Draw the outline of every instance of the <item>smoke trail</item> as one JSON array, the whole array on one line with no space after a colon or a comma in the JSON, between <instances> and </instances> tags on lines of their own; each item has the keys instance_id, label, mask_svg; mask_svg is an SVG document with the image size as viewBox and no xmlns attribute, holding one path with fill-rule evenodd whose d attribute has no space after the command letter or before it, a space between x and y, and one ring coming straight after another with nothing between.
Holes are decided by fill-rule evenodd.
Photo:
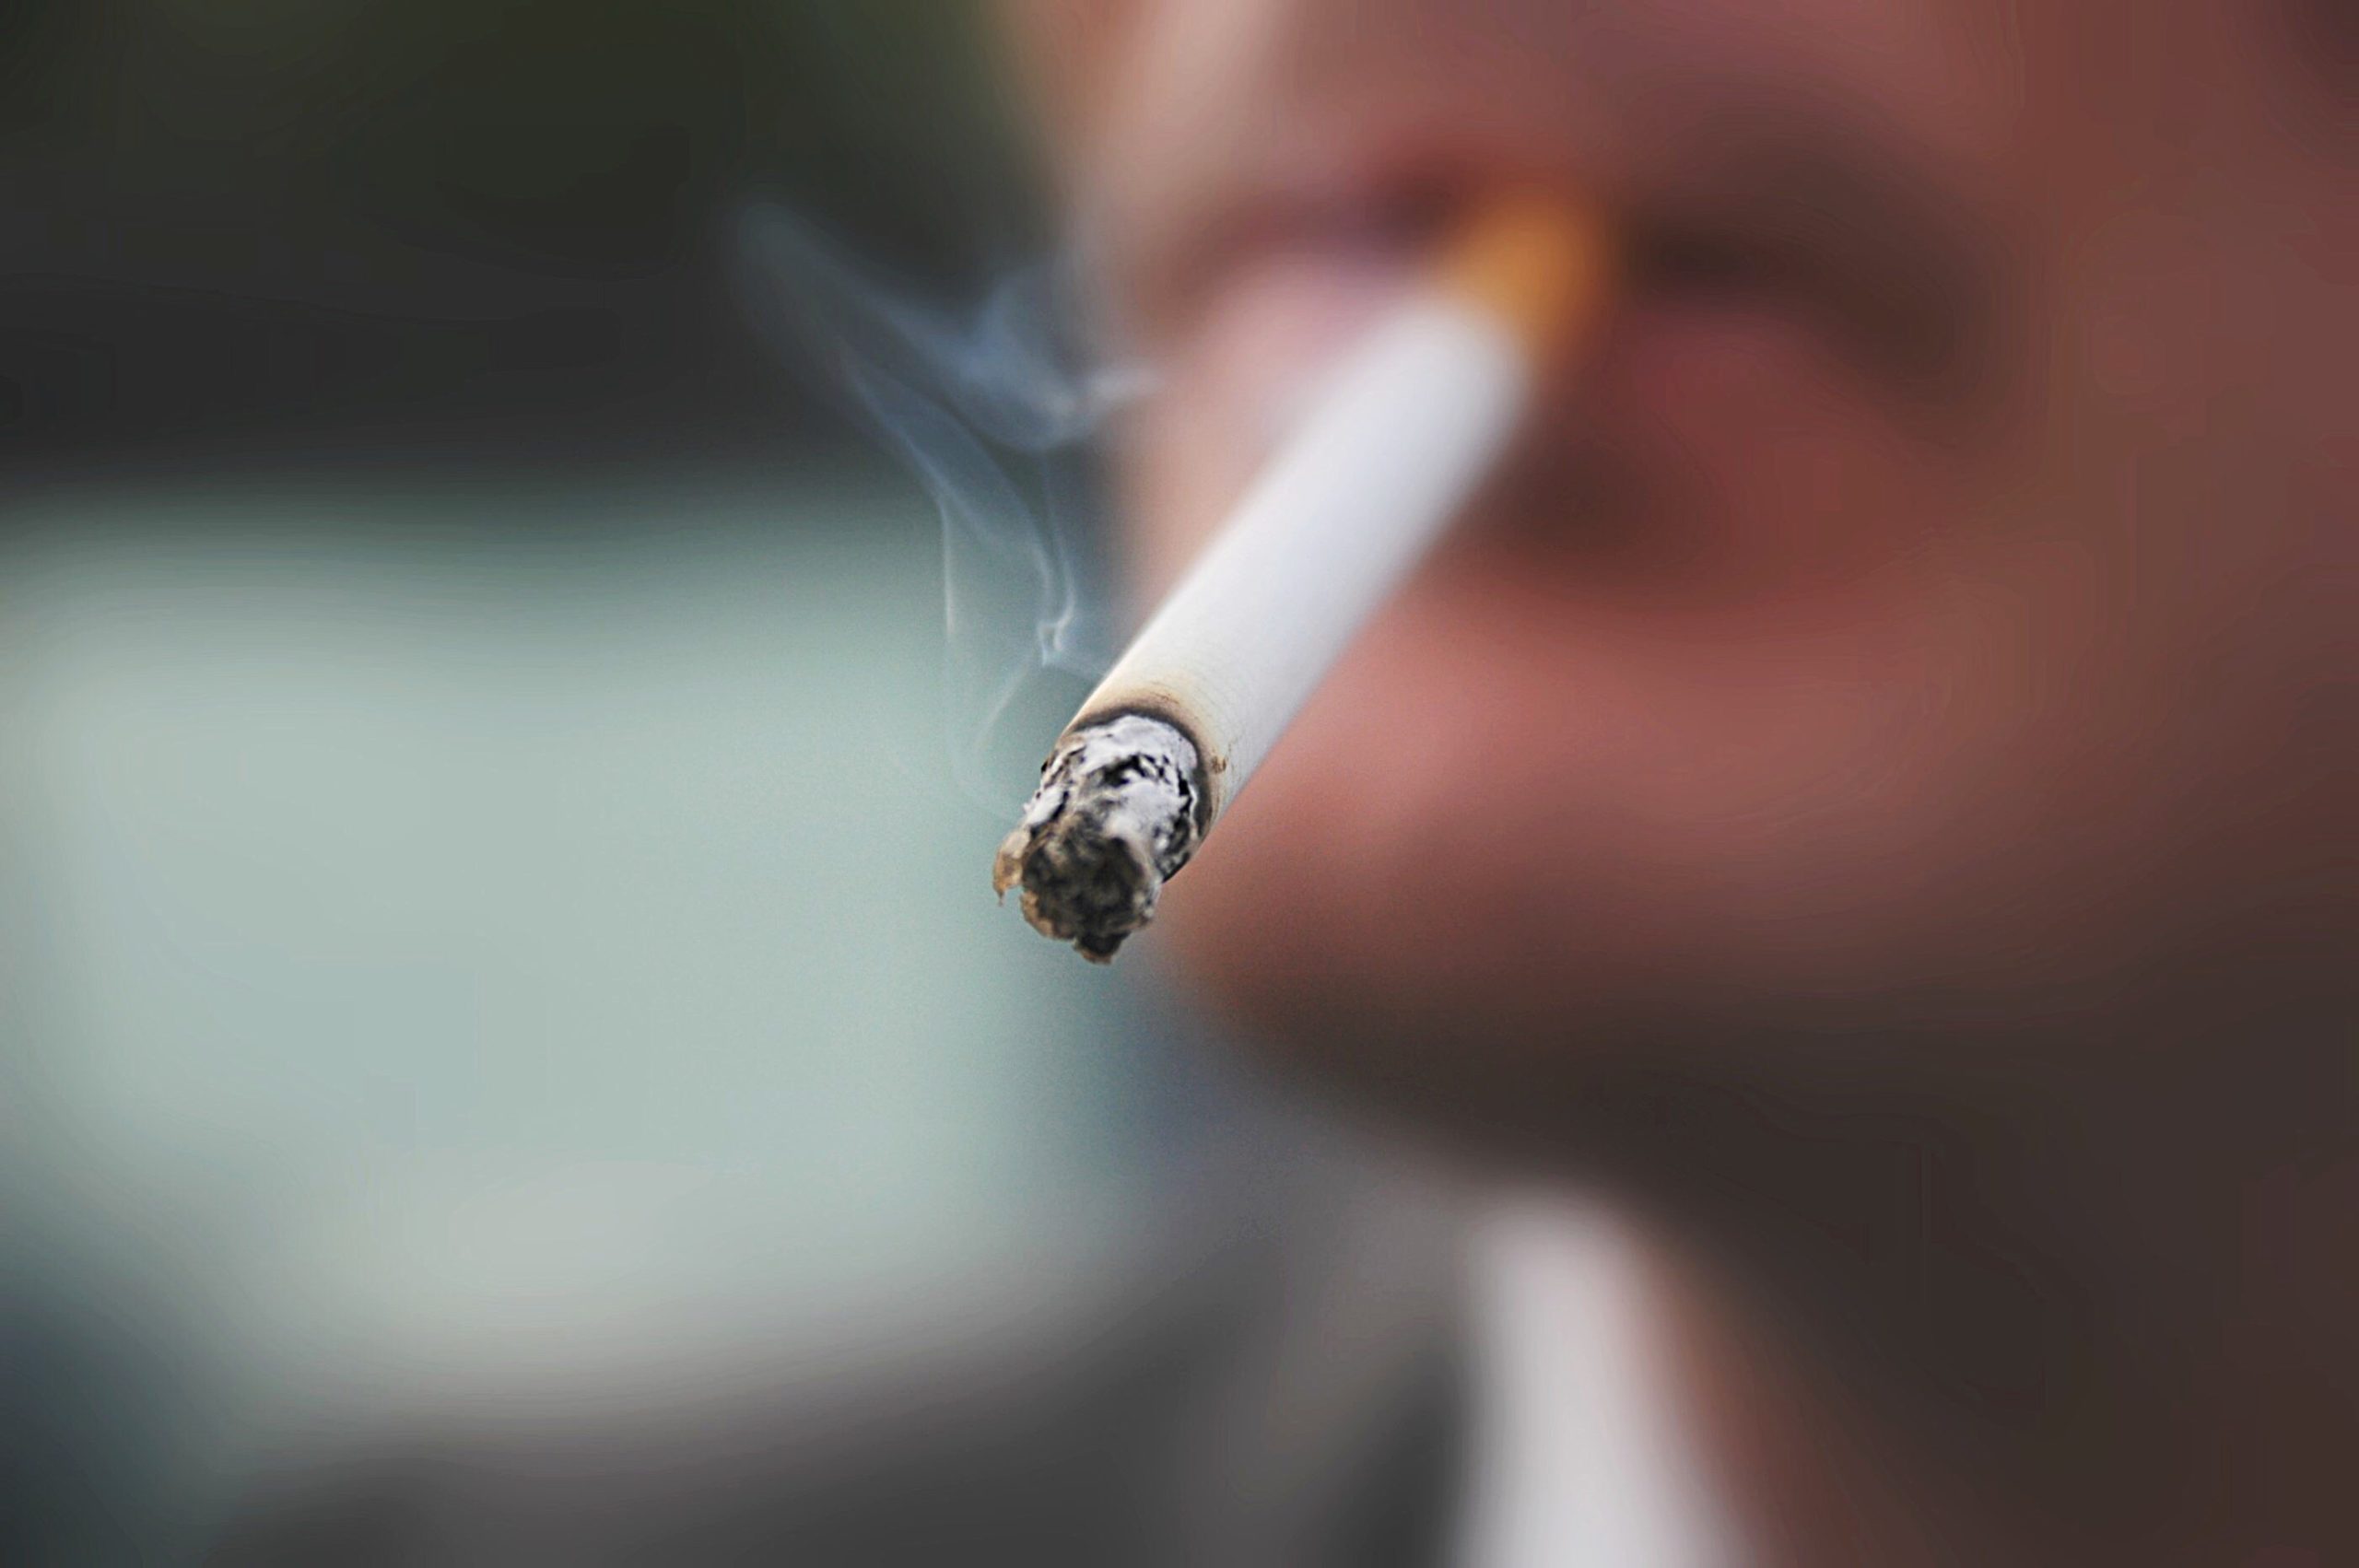
<instances>
[{"instance_id":1,"label":"smoke trail","mask_svg":"<svg viewBox=\"0 0 2359 1568\"><path fill-rule=\"evenodd\" d=\"M1077 333L1071 267L1046 261L1009 273L970 309L951 309L878 283L876 270L851 260L806 221L772 204L744 212L738 243L742 279L755 320L791 357L815 367L836 399L897 453L928 490L941 513L945 604L945 712L952 767L961 785L996 808L1021 804L1017 780L985 780L985 752L1002 720L1049 674L1094 680L1115 653L1109 616L1113 596L1099 585L1087 524L1093 484L1091 440L1112 412L1144 390L1143 372L1097 363Z\"/></svg>"}]
</instances>

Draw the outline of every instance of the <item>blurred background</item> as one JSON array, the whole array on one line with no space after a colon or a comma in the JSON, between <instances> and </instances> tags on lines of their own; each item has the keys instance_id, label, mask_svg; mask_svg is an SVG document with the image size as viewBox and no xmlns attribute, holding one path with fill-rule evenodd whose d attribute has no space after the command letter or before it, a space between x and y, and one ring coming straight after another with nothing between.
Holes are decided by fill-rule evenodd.
<instances>
[{"instance_id":1,"label":"blurred background","mask_svg":"<svg viewBox=\"0 0 2359 1568\"><path fill-rule=\"evenodd\" d=\"M171 1561L330 1410L624 1377L799 1356L917 1317L940 1281L1029 1268L1132 1227L1225 1121L1232 1097L1180 1043L1148 1031L1153 974L1089 968L992 905L983 872L1001 819L957 789L932 739L943 655L939 527L928 497L777 362L730 286L730 221L748 198L780 197L915 283L959 291L1041 244L1040 205L974 18L934 0L13 0L0 27L0 1562Z\"/></svg>"}]
</instances>

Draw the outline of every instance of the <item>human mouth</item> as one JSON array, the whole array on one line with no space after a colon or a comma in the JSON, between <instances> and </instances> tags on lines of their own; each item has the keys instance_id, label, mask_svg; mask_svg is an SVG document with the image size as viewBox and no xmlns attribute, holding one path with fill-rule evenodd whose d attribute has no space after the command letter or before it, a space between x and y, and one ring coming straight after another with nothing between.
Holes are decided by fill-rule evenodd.
<instances>
[{"instance_id":1,"label":"human mouth","mask_svg":"<svg viewBox=\"0 0 2359 1568\"><path fill-rule=\"evenodd\" d=\"M1831 158L1799 136L1709 155L1640 175L1593 174L1590 181L1617 211L1622 248L1622 315L1678 332L1692 352L1714 322L1747 341L1731 350L1750 357L1769 325L1813 344L1900 404L1956 403L1971 396L1989 373L1990 268L1977 266L1966 223L1904 171L1856 158ZM1451 217L1507 179L1531 180L1471 159L1460 165L1395 157L1363 159L1356 171L1266 191L1207 227L1164 297L1187 340L1251 368L1251 379L1271 388L1251 399L1259 410L1284 413L1297 388L1416 273Z\"/></svg>"}]
</instances>

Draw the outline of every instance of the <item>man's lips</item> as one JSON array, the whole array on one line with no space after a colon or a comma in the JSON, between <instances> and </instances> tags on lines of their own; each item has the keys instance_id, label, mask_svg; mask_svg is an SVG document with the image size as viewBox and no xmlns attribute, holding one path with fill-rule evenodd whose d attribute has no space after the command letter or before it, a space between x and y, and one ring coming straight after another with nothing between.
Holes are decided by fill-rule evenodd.
<instances>
[{"instance_id":1,"label":"man's lips","mask_svg":"<svg viewBox=\"0 0 2359 1568\"><path fill-rule=\"evenodd\" d=\"M1745 138L1707 136L1684 154L1667 146L1651 168L1576 173L1512 163L1496 148L1370 144L1360 157L1330 160L1311 175L1242 186L1205 208L1182 240L1140 259L1132 281L1149 323L1188 339L1235 311L1237 295L1266 289L1283 273L1309 314L1332 313L1308 277L1322 268L1336 290L1359 295L1371 275L1406 277L1421 268L1460 212L1502 183L1556 182L1602 194L1617 225L1623 253L1622 311L1786 317L1895 398L1937 404L1970 397L1989 370L1994 269L1978 256L1966 201L1936 192L1900 153L1847 129L1763 118Z\"/></svg>"},{"instance_id":2,"label":"man's lips","mask_svg":"<svg viewBox=\"0 0 2359 1568\"><path fill-rule=\"evenodd\" d=\"M1217 400L1248 438L1274 443L1290 428L1326 370L1358 339L1387 305L1407 291L1415 275L1415 262L1404 250L1344 241L1273 248L1257 254L1229 275L1191 342L1188 359L1200 377L1194 384L1197 395Z\"/></svg>"},{"instance_id":3,"label":"man's lips","mask_svg":"<svg viewBox=\"0 0 2359 1568\"><path fill-rule=\"evenodd\" d=\"M1722 178L1665 188L1633 207L1628 227L1627 266L1632 299L1642 306L1726 306L1733 302L1792 316L1862 373L1906 397L1942 403L1968 396L1987 368L1992 269L1978 263L1967 224L1956 209L1907 186L1895 171L1863 162L1840 163L1765 150L1754 156L1752 174L1732 185Z\"/></svg>"},{"instance_id":4,"label":"man's lips","mask_svg":"<svg viewBox=\"0 0 2359 1568\"><path fill-rule=\"evenodd\" d=\"M1672 189L1627 209L1625 279L1589 351L1534 409L1532 438L1501 480L1506 505L1486 509L1651 573L1679 593L1743 591L1831 567L1828 551L1857 508L1842 497L1912 462L1905 449L1971 381L1960 345L1971 335L1970 295L1954 286L1956 266L1902 224L1876 235L1841 227L1859 213L1832 199L1813 203ZM1185 418L1226 430L1213 448L1238 465L1230 479L1239 485L1283 436L1318 377L1427 265L1445 205L1308 203L1262 214L1212 285L1177 354Z\"/></svg>"}]
</instances>

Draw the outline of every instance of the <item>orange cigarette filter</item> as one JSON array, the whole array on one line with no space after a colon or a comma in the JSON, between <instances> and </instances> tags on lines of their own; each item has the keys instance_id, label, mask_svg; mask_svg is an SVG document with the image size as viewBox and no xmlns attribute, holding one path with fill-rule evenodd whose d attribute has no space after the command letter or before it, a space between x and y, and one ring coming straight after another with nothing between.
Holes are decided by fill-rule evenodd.
<instances>
[{"instance_id":1,"label":"orange cigarette filter","mask_svg":"<svg viewBox=\"0 0 2359 1568\"><path fill-rule=\"evenodd\" d=\"M1473 209L1446 243L1438 268L1440 287L1459 294L1509 326L1538 365L1556 367L1579 353L1607 302L1614 270L1611 231L1601 209L1592 204L1554 193L1515 191L1490 196Z\"/></svg>"}]
</instances>

